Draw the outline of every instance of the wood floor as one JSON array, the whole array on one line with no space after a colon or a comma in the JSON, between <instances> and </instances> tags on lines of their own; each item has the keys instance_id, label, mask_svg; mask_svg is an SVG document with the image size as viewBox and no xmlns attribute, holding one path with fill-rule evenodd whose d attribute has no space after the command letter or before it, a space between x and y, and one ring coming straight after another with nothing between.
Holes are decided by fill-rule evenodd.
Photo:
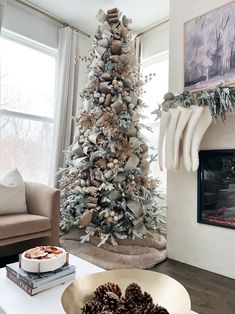
<instances>
[{"instance_id":1,"label":"wood floor","mask_svg":"<svg viewBox=\"0 0 235 314\"><path fill-rule=\"evenodd\" d=\"M192 305L192 310L200 314L235 314L235 280L202 270L198 268L169 259L166 260L166 261L154 267L152 270L168 275L177 280L186 288L190 296Z\"/></svg>"},{"instance_id":2,"label":"wood floor","mask_svg":"<svg viewBox=\"0 0 235 314\"><path fill-rule=\"evenodd\" d=\"M168 275L177 280L186 288L190 296L192 305L192 310L197 312L199 314L235 314L235 280L202 270L198 268L169 259L151 269L153 270ZM19 256L13 256L6 258L0 258L0 267L4 267L8 263L15 262Z\"/></svg>"}]
</instances>

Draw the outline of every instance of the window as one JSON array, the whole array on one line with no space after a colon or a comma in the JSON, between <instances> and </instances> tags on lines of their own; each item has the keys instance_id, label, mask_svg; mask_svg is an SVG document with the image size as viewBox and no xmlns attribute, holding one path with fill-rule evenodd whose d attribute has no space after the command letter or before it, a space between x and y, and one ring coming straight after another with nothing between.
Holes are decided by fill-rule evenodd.
<instances>
[{"instance_id":1,"label":"window","mask_svg":"<svg viewBox=\"0 0 235 314\"><path fill-rule=\"evenodd\" d=\"M49 180L53 142L54 124L54 93L55 71L55 51L38 43L33 42L10 33L4 33L0 40L0 142L0 175L17 167L23 176L24 180L30 180L48 183Z\"/></svg>"},{"instance_id":2,"label":"window","mask_svg":"<svg viewBox=\"0 0 235 314\"><path fill-rule=\"evenodd\" d=\"M159 120L155 121L156 115L151 114L151 112L158 108L158 104L163 103L163 98L164 94L168 91L168 67L169 61L168 50L155 56L147 59L142 60L142 72L143 76L155 73L151 81L148 82L145 86L145 92L143 96L143 100L148 107L144 111L146 118L143 122L152 128L152 132L143 129L143 132L148 141L150 147L152 147L155 149L149 153L156 154L158 150L159 124ZM166 172L159 169L157 160L151 163L151 168L150 168L152 176L160 179L161 183L160 187L165 191L166 189Z\"/></svg>"}]
</instances>

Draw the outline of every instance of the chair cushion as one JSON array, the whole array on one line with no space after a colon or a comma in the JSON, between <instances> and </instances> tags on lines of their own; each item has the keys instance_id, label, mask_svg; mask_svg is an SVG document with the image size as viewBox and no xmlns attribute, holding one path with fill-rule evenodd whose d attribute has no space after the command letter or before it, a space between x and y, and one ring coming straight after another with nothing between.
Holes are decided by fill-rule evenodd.
<instances>
[{"instance_id":1,"label":"chair cushion","mask_svg":"<svg viewBox=\"0 0 235 314\"><path fill-rule=\"evenodd\" d=\"M4 215L0 216L0 240L3 239L19 236L36 233L39 232L49 230L51 229L51 225L50 221L51 220L46 217L37 215L25 214L17 214L13 215Z\"/></svg>"},{"instance_id":2,"label":"chair cushion","mask_svg":"<svg viewBox=\"0 0 235 314\"><path fill-rule=\"evenodd\" d=\"M4 176L0 182L0 215L16 214L25 213L27 212L26 203L25 189L25 185L23 179L21 175L17 169L14 169L14 170L8 173Z\"/></svg>"}]
</instances>

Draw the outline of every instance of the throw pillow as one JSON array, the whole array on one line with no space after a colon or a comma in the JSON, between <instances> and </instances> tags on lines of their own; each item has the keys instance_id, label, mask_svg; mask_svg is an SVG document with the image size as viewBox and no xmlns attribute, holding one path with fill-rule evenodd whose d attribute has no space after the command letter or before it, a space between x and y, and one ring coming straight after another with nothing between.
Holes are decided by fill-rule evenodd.
<instances>
[{"instance_id":1,"label":"throw pillow","mask_svg":"<svg viewBox=\"0 0 235 314\"><path fill-rule=\"evenodd\" d=\"M23 179L21 175L18 170L19 169L14 169L14 170L6 174L0 181L0 215L26 213L27 211L26 205L25 186Z\"/></svg>"}]
</instances>

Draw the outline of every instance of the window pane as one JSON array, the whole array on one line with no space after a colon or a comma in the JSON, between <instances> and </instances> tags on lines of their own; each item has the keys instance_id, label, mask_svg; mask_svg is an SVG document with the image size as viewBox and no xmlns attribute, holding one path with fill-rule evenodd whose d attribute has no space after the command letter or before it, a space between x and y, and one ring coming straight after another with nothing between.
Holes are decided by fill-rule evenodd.
<instances>
[{"instance_id":1,"label":"window pane","mask_svg":"<svg viewBox=\"0 0 235 314\"><path fill-rule=\"evenodd\" d=\"M142 72L144 76L155 73L155 76L152 76L152 80L149 81L145 86L145 94L143 95L143 99L148 108L144 108L144 113L147 119L143 120L143 123L146 124L152 128L152 132L143 129L143 133L146 138L148 142L149 146L155 148L149 153L157 154L158 150L159 125L160 126L159 120L155 121L156 115L151 114L151 112L158 108L158 104L163 103L163 98L164 94L168 91L168 65L169 61L168 52L164 52L154 57L149 60L143 60L142 65ZM160 179L161 183L161 188L166 191L166 171L160 171L157 160L150 164L150 169L152 176Z\"/></svg>"},{"instance_id":2,"label":"window pane","mask_svg":"<svg viewBox=\"0 0 235 314\"><path fill-rule=\"evenodd\" d=\"M17 34L14 34L15 41L6 37L0 37L0 143L0 176L5 173L17 167L23 175L24 180L29 180L47 183L50 183L50 171L54 129L54 94L55 72L55 56L52 55L50 50L44 47L44 52L41 51L41 45L33 42L33 49L27 38L24 43L18 43Z\"/></svg>"},{"instance_id":3,"label":"window pane","mask_svg":"<svg viewBox=\"0 0 235 314\"><path fill-rule=\"evenodd\" d=\"M51 158L51 151L53 140L53 123L37 121L13 117L1 116L0 119L0 173L3 174L17 167L25 180L39 181L40 182L48 183L49 177Z\"/></svg>"},{"instance_id":4,"label":"window pane","mask_svg":"<svg viewBox=\"0 0 235 314\"><path fill-rule=\"evenodd\" d=\"M50 117L54 118L54 93L55 71L55 57L16 42L0 37L0 89L0 109L4 109L26 113L30 114Z\"/></svg>"}]
</instances>

